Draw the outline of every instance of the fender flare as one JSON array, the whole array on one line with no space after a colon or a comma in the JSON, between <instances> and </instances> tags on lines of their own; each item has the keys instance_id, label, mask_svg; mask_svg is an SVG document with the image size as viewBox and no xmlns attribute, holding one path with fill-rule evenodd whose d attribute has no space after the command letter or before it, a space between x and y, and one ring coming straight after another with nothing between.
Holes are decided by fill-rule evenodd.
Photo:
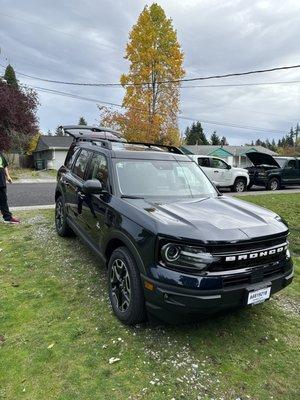
<instances>
[{"instance_id":1,"label":"fender flare","mask_svg":"<svg viewBox=\"0 0 300 400\"><path fill-rule=\"evenodd\" d=\"M132 240L126 235L122 232L117 230L112 230L109 236L106 240L103 246L103 254L106 254L108 247L109 243L114 240L118 240L122 242L128 249L130 251L136 262L140 273L146 274L146 269L143 261L138 250Z\"/></svg>"}]
</instances>

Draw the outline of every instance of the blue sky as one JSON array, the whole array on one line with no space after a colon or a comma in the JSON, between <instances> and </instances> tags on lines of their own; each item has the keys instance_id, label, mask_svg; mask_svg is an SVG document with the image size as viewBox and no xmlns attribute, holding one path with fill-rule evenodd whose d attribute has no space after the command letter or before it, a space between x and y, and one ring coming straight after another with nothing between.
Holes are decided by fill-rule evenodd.
<instances>
[{"instance_id":1,"label":"blue sky","mask_svg":"<svg viewBox=\"0 0 300 400\"><path fill-rule=\"evenodd\" d=\"M120 75L128 70L128 63L123 57L129 31L146 3L142 1L100 0L63 1L17 0L13 1L0 0L0 64L11 63L17 71L36 76L59 80L95 82L118 82ZM300 1L247 1L179 0L157 1L172 19L185 55L184 65L187 77L191 77L242 71L287 65L300 64L299 27ZM255 139L279 138L300 120L300 83L253 86L198 88L181 88L181 115L204 121L263 128L266 132L229 127L210 123L202 123L208 136L215 130L229 139L230 144L241 144ZM57 125L77 123L80 116L84 116L91 125L99 122L98 106L91 102L62 97L47 93L39 93L41 103L38 113L41 130L55 130ZM64 91L109 102L121 103L124 93L121 88L97 88L56 85L18 76L21 81L29 85ZM300 69L206 82L206 84L254 83L300 80ZM181 119L179 128L183 131L189 122Z\"/></svg>"}]
</instances>

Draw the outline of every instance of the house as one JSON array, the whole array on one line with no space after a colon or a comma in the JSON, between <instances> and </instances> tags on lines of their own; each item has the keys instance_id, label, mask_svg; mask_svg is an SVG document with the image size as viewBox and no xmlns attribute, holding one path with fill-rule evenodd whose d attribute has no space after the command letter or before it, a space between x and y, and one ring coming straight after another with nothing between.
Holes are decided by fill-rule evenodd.
<instances>
[{"instance_id":1,"label":"house","mask_svg":"<svg viewBox=\"0 0 300 400\"><path fill-rule=\"evenodd\" d=\"M251 161L250 161L246 155L247 152L259 152L269 154L273 156L277 156L277 153L266 148L262 146L246 146L248 145L240 146L233 146L227 145L223 146L213 145L185 145L180 148L187 154L192 154L214 156L224 159L230 165L243 168L252 165Z\"/></svg>"},{"instance_id":2,"label":"house","mask_svg":"<svg viewBox=\"0 0 300 400\"><path fill-rule=\"evenodd\" d=\"M53 169L58 170L65 160L67 152L72 142L72 137L66 136L51 136L41 135L37 144L37 146L33 154L34 160L34 164L37 169Z\"/></svg>"}]
</instances>

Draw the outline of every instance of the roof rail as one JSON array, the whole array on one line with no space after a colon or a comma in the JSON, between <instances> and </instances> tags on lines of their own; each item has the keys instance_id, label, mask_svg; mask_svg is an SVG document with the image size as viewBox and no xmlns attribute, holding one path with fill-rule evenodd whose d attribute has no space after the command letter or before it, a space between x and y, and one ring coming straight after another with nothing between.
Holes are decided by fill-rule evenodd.
<instances>
[{"instance_id":1,"label":"roof rail","mask_svg":"<svg viewBox=\"0 0 300 400\"><path fill-rule=\"evenodd\" d=\"M126 142L126 144L141 145L148 147L149 147L150 150L152 147L156 147L169 150L168 151L168 152L176 154L185 154L182 150L175 146L159 144L152 143L148 143L135 141L129 141L131 142Z\"/></svg>"}]
</instances>

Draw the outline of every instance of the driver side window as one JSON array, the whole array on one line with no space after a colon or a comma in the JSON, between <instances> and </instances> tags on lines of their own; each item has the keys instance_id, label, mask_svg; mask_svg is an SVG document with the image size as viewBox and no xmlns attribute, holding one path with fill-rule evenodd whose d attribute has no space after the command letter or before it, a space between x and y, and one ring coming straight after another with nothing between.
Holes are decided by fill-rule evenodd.
<instances>
[{"instance_id":1,"label":"driver side window","mask_svg":"<svg viewBox=\"0 0 300 400\"><path fill-rule=\"evenodd\" d=\"M287 164L287 168L292 169L296 169L296 160L290 160Z\"/></svg>"},{"instance_id":2,"label":"driver side window","mask_svg":"<svg viewBox=\"0 0 300 400\"><path fill-rule=\"evenodd\" d=\"M212 162L212 166L213 168L226 169L228 168L227 164L223 161L218 159L213 159Z\"/></svg>"},{"instance_id":3,"label":"driver side window","mask_svg":"<svg viewBox=\"0 0 300 400\"><path fill-rule=\"evenodd\" d=\"M99 180L104 188L108 189L109 185L108 184L108 170L106 157L102 154L100 154L94 153L92 157L92 158L89 169L87 179L90 180Z\"/></svg>"}]
</instances>

